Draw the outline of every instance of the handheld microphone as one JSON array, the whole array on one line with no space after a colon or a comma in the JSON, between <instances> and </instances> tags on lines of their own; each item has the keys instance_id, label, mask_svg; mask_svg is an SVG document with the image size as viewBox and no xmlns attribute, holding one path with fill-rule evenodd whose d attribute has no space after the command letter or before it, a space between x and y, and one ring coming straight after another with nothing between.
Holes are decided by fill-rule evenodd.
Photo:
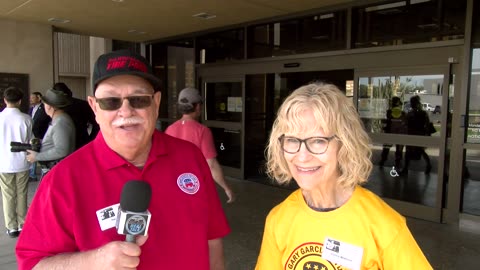
<instances>
[{"instance_id":1,"label":"handheld microphone","mask_svg":"<svg viewBox=\"0 0 480 270\"><path fill-rule=\"evenodd\" d=\"M130 180L123 187L120 202L116 223L117 234L118 233L126 236L126 241L128 242L135 243L135 239L137 235L146 235L150 221L151 215L147 209L149 205L151 197L151 186L146 182L138 180Z\"/></svg>"}]
</instances>

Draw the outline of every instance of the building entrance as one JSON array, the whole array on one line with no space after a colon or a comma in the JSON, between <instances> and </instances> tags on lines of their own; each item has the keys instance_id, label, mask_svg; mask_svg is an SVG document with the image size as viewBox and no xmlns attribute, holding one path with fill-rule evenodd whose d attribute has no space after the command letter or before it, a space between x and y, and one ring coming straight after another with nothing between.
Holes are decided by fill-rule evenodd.
<instances>
[{"instance_id":1,"label":"building entrance","mask_svg":"<svg viewBox=\"0 0 480 270\"><path fill-rule=\"evenodd\" d=\"M239 169L244 179L272 183L266 178L264 167L265 160L264 151L277 110L287 95L297 88L313 81L323 81L335 84L351 98L357 109L372 142L372 161L375 165L367 187L404 215L439 222L444 221L447 204L460 195L452 187L461 180L452 169L463 161L451 157L454 149L458 146L453 139L456 117L459 113L458 100L454 97L455 89L459 89L459 80L454 80L461 75L457 64L451 64L445 60L444 55L451 55L458 60L456 47L433 48L404 51L354 53L346 55L340 54L284 60L273 59L262 62L247 62L237 65L224 65L199 67L198 72L200 80L211 77L224 79L235 74L242 87L242 109L239 127L240 157L241 168ZM387 113L394 107L393 98L399 98L398 110L407 117L413 106L410 99L415 96L419 97L418 109L422 110L427 117L432 130L427 134L424 130L421 134L408 130L408 123L403 132L387 130ZM227 123L215 122L214 125L226 126ZM458 209L450 209L453 214L458 213ZM417 117L412 116L410 123Z\"/></svg>"}]
</instances>

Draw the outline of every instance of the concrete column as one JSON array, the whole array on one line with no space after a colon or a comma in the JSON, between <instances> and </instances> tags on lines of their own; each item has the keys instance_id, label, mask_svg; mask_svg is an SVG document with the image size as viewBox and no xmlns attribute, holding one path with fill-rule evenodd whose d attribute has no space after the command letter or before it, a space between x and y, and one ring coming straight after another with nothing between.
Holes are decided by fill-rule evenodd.
<instances>
[{"instance_id":1,"label":"concrete column","mask_svg":"<svg viewBox=\"0 0 480 270\"><path fill-rule=\"evenodd\" d=\"M94 37L90 37L90 77L89 82L87 86L87 95L93 95L92 82L92 76L95 62L99 56L103 54L112 50L112 41L113 40L109 39Z\"/></svg>"}]
</instances>

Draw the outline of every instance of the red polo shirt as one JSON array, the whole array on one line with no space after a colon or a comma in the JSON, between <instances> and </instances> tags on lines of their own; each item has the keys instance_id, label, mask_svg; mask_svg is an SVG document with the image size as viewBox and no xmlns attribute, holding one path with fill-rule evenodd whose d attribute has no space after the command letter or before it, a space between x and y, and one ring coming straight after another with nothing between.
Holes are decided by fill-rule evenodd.
<instances>
[{"instance_id":1,"label":"red polo shirt","mask_svg":"<svg viewBox=\"0 0 480 270\"><path fill-rule=\"evenodd\" d=\"M209 259L208 240L223 237L230 232L209 168L201 152L192 144L156 131L152 139L152 148L144 168L140 170L122 158L107 146L100 132L95 140L66 158L52 169L42 181L28 212L26 222L16 247L19 269L30 269L45 257L61 253L92 250L115 240L125 241L125 236L117 234L115 228L101 230L97 211L118 203L123 185L130 180L142 180L148 182L152 189L152 197L149 208L151 215L148 241L141 247L142 252L138 269L209 269Z\"/></svg>"}]
</instances>

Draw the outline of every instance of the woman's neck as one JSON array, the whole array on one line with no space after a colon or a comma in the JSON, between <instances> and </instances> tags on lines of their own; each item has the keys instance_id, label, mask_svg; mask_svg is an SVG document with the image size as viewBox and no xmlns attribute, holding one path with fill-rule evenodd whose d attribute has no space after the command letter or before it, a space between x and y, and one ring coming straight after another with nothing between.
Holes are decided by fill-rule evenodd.
<instances>
[{"instance_id":1,"label":"woman's neck","mask_svg":"<svg viewBox=\"0 0 480 270\"><path fill-rule=\"evenodd\" d=\"M303 197L308 206L315 209L335 209L340 207L346 203L353 193L353 188L343 188L339 186L328 190L321 189L310 191L302 190Z\"/></svg>"}]
</instances>

